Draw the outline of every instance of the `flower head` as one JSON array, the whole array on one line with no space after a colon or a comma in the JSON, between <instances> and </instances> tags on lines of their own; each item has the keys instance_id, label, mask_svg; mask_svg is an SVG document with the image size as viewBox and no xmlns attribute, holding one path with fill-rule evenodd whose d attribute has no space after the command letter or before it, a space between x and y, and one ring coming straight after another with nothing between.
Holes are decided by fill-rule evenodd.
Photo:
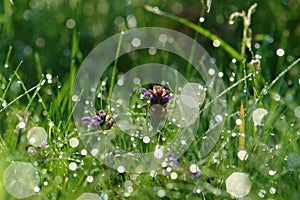
<instances>
[{"instance_id":1,"label":"flower head","mask_svg":"<svg viewBox=\"0 0 300 200\"><path fill-rule=\"evenodd\" d=\"M103 110L98 110L100 111L95 110L95 112L94 116L90 117L86 117L82 118L82 120L84 123L89 125L93 127L99 128L103 130L107 130L111 128L116 122L116 120L113 120L111 115L109 115Z\"/></svg>"},{"instance_id":2,"label":"flower head","mask_svg":"<svg viewBox=\"0 0 300 200\"><path fill-rule=\"evenodd\" d=\"M139 90L143 93L143 97L150 100L150 104L152 105L157 104L164 106L171 100L173 99L173 97L168 89L166 89L163 87L159 85L157 85L152 88L154 89L148 89L142 88Z\"/></svg>"}]
</instances>

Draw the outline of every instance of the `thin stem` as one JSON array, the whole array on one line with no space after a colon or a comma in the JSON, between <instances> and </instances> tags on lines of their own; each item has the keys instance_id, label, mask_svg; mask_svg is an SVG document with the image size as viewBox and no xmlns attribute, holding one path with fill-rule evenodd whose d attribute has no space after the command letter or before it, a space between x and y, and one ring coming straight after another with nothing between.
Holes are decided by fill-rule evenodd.
<instances>
[{"instance_id":1,"label":"thin stem","mask_svg":"<svg viewBox=\"0 0 300 200\"><path fill-rule=\"evenodd\" d=\"M125 27L123 24L121 31L121 33L119 38L117 50L115 58L114 66L113 67L112 76L110 84L108 99L108 108L110 108L110 103L109 103L111 100L113 89L114 84L117 71L118 58L120 53L121 45L123 36L123 32L125 28Z\"/></svg>"}]
</instances>

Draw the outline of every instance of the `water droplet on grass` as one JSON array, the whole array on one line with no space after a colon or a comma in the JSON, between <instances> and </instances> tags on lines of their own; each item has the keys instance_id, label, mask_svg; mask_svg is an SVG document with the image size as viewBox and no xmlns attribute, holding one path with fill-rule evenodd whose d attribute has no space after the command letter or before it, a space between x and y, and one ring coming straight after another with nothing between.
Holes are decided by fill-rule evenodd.
<instances>
[{"instance_id":1,"label":"water droplet on grass","mask_svg":"<svg viewBox=\"0 0 300 200\"><path fill-rule=\"evenodd\" d=\"M231 195L236 198L241 198L247 195L250 191L251 187L251 183L249 178L247 174L238 172L233 172L226 180L226 191Z\"/></svg>"},{"instance_id":2,"label":"water droplet on grass","mask_svg":"<svg viewBox=\"0 0 300 200\"><path fill-rule=\"evenodd\" d=\"M145 136L144 138L143 136L143 142L147 144L150 142L150 137L149 136Z\"/></svg>"},{"instance_id":3,"label":"water droplet on grass","mask_svg":"<svg viewBox=\"0 0 300 200\"><path fill-rule=\"evenodd\" d=\"M258 196L261 198L264 198L266 193L266 191L262 189L258 192Z\"/></svg>"},{"instance_id":4,"label":"water droplet on grass","mask_svg":"<svg viewBox=\"0 0 300 200\"><path fill-rule=\"evenodd\" d=\"M178 176L176 172L172 172L170 175L170 178L174 180L177 179Z\"/></svg>"},{"instance_id":5,"label":"water droplet on grass","mask_svg":"<svg viewBox=\"0 0 300 200\"><path fill-rule=\"evenodd\" d=\"M276 188L272 187L271 186L270 191L269 189L270 194L275 194L276 192Z\"/></svg>"},{"instance_id":6,"label":"water droplet on grass","mask_svg":"<svg viewBox=\"0 0 300 200\"><path fill-rule=\"evenodd\" d=\"M259 108L255 110L254 111L252 115L252 119L254 123L254 126L262 126L262 120L264 117L264 116L268 114L268 111L266 109L262 108Z\"/></svg>"},{"instance_id":7,"label":"water droplet on grass","mask_svg":"<svg viewBox=\"0 0 300 200\"><path fill-rule=\"evenodd\" d=\"M137 47L136 48L140 46L141 44L141 40L138 38L133 38L131 43L133 47Z\"/></svg>"},{"instance_id":8,"label":"water droplet on grass","mask_svg":"<svg viewBox=\"0 0 300 200\"><path fill-rule=\"evenodd\" d=\"M248 155L247 151L243 150L240 150L237 154L238 158L242 161L247 160L248 156Z\"/></svg>"},{"instance_id":9,"label":"water droplet on grass","mask_svg":"<svg viewBox=\"0 0 300 200\"><path fill-rule=\"evenodd\" d=\"M218 47L220 46L220 41L218 40L214 40L213 42L213 46L217 48Z\"/></svg>"},{"instance_id":10,"label":"water droplet on grass","mask_svg":"<svg viewBox=\"0 0 300 200\"><path fill-rule=\"evenodd\" d=\"M242 120L240 119L236 119L235 123L237 124L235 125L239 125L238 126L242 124Z\"/></svg>"},{"instance_id":11,"label":"water droplet on grass","mask_svg":"<svg viewBox=\"0 0 300 200\"><path fill-rule=\"evenodd\" d=\"M154 157L158 159L162 158L163 157L163 153L162 149L156 149L154 152Z\"/></svg>"},{"instance_id":12,"label":"water droplet on grass","mask_svg":"<svg viewBox=\"0 0 300 200\"><path fill-rule=\"evenodd\" d=\"M75 162L71 162L69 165L69 169L72 171L75 171L77 168L77 164Z\"/></svg>"},{"instance_id":13,"label":"water droplet on grass","mask_svg":"<svg viewBox=\"0 0 300 200\"><path fill-rule=\"evenodd\" d=\"M30 144L35 147L40 147L43 142L47 141L47 133L44 128L40 127L34 127L30 129L27 135L27 138Z\"/></svg>"},{"instance_id":14,"label":"water droplet on grass","mask_svg":"<svg viewBox=\"0 0 300 200\"><path fill-rule=\"evenodd\" d=\"M23 121L19 123L18 126L20 129L24 129L26 126L25 121L24 123Z\"/></svg>"},{"instance_id":15,"label":"water droplet on grass","mask_svg":"<svg viewBox=\"0 0 300 200\"><path fill-rule=\"evenodd\" d=\"M117 171L120 173L124 173L125 171L125 170L124 166L118 166Z\"/></svg>"},{"instance_id":16,"label":"water droplet on grass","mask_svg":"<svg viewBox=\"0 0 300 200\"><path fill-rule=\"evenodd\" d=\"M33 190L34 190L34 192L38 193L40 191L40 187L39 186L35 186Z\"/></svg>"},{"instance_id":17,"label":"water droplet on grass","mask_svg":"<svg viewBox=\"0 0 300 200\"><path fill-rule=\"evenodd\" d=\"M150 47L148 51L149 54L151 55L155 55L156 53L156 48L154 47Z\"/></svg>"},{"instance_id":18,"label":"water droplet on grass","mask_svg":"<svg viewBox=\"0 0 300 200\"><path fill-rule=\"evenodd\" d=\"M283 49L281 48L279 48L278 50L277 48L276 55L280 57L284 55L285 53Z\"/></svg>"},{"instance_id":19,"label":"water droplet on grass","mask_svg":"<svg viewBox=\"0 0 300 200\"><path fill-rule=\"evenodd\" d=\"M161 198L165 196L166 194L165 190L164 189L160 189L157 191L157 195Z\"/></svg>"},{"instance_id":20,"label":"water droplet on grass","mask_svg":"<svg viewBox=\"0 0 300 200\"><path fill-rule=\"evenodd\" d=\"M278 172L273 170L272 170L268 170L270 171L268 172L270 176L272 176L276 174Z\"/></svg>"},{"instance_id":21,"label":"water droplet on grass","mask_svg":"<svg viewBox=\"0 0 300 200\"><path fill-rule=\"evenodd\" d=\"M70 146L73 148L74 148L78 147L79 143L79 140L76 138L71 138L69 141Z\"/></svg>"},{"instance_id":22,"label":"water droplet on grass","mask_svg":"<svg viewBox=\"0 0 300 200\"><path fill-rule=\"evenodd\" d=\"M198 173L196 172L200 171L197 165L195 164L190 165L190 169L189 167L191 173Z\"/></svg>"},{"instance_id":23,"label":"water droplet on grass","mask_svg":"<svg viewBox=\"0 0 300 200\"><path fill-rule=\"evenodd\" d=\"M93 182L94 179L93 176L87 176L86 180L88 180L86 181L90 183Z\"/></svg>"}]
</instances>

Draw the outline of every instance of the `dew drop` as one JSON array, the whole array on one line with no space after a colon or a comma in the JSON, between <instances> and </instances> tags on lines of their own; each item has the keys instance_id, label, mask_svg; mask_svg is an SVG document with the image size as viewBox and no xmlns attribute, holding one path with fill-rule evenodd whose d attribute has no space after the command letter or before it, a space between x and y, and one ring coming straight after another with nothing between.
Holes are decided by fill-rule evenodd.
<instances>
[{"instance_id":1,"label":"dew drop","mask_svg":"<svg viewBox=\"0 0 300 200\"><path fill-rule=\"evenodd\" d=\"M237 124L235 125L241 125L242 124L242 120L240 119L236 119L235 123Z\"/></svg>"},{"instance_id":2,"label":"dew drop","mask_svg":"<svg viewBox=\"0 0 300 200\"><path fill-rule=\"evenodd\" d=\"M272 176L276 174L278 172L273 170L272 170L268 170L270 171L268 172L270 176Z\"/></svg>"},{"instance_id":3,"label":"dew drop","mask_svg":"<svg viewBox=\"0 0 300 200\"><path fill-rule=\"evenodd\" d=\"M205 18L204 17L200 17L199 20L199 22L203 23L205 20Z\"/></svg>"},{"instance_id":4,"label":"dew drop","mask_svg":"<svg viewBox=\"0 0 300 200\"><path fill-rule=\"evenodd\" d=\"M178 176L176 172L172 172L170 175L171 179L175 180L175 178L176 180Z\"/></svg>"},{"instance_id":5,"label":"dew drop","mask_svg":"<svg viewBox=\"0 0 300 200\"><path fill-rule=\"evenodd\" d=\"M71 138L69 141L70 146L73 148L74 148L78 147L79 143L79 140L76 138Z\"/></svg>"},{"instance_id":6,"label":"dew drop","mask_svg":"<svg viewBox=\"0 0 300 200\"><path fill-rule=\"evenodd\" d=\"M149 54L151 55L155 55L156 53L156 48L154 47L150 47L148 51Z\"/></svg>"},{"instance_id":7,"label":"dew drop","mask_svg":"<svg viewBox=\"0 0 300 200\"><path fill-rule=\"evenodd\" d=\"M283 49L281 48L279 48L279 50L278 48L276 52L277 56L282 57L285 53Z\"/></svg>"},{"instance_id":8,"label":"dew drop","mask_svg":"<svg viewBox=\"0 0 300 200\"><path fill-rule=\"evenodd\" d=\"M271 186L270 191L269 189L270 194L275 194L276 192L276 188L272 187Z\"/></svg>"},{"instance_id":9,"label":"dew drop","mask_svg":"<svg viewBox=\"0 0 300 200\"><path fill-rule=\"evenodd\" d=\"M93 182L94 179L93 176L87 176L86 180L88 180L86 181L90 183Z\"/></svg>"},{"instance_id":10,"label":"dew drop","mask_svg":"<svg viewBox=\"0 0 300 200\"><path fill-rule=\"evenodd\" d=\"M259 108L255 110L254 111L252 115L252 119L254 123L254 126L262 126L262 120L264 117L264 116L268 114L268 111L266 109L262 108Z\"/></svg>"},{"instance_id":11,"label":"dew drop","mask_svg":"<svg viewBox=\"0 0 300 200\"><path fill-rule=\"evenodd\" d=\"M163 156L163 151L160 149L158 149L154 151L154 157L158 159L162 158Z\"/></svg>"},{"instance_id":12,"label":"dew drop","mask_svg":"<svg viewBox=\"0 0 300 200\"><path fill-rule=\"evenodd\" d=\"M190 165L190 169L189 167L191 173L197 173L199 170L198 166L195 164Z\"/></svg>"},{"instance_id":13,"label":"dew drop","mask_svg":"<svg viewBox=\"0 0 300 200\"><path fill-rule=\"evenodd\" d=\"M238 172L233 172L226 180L226 191L231 195L236 198L241 198L247 195L250 191L251 187L251 183L249 178L247 174Z\"/></svg>"},{"instance_id":14,"label":"dew drop","mask_svg":"<svg viewBox=\"0 0 300 200\"><path fill-rule=\"evenodd\" d=\"M164 189L160 189L157 191L157 195L161 198L165 196L166 194L165 190Z\"/></svg>"},{"instance_id":15,"label":"dew drop","mask_svg":"<svg viewBox=\"0 0 300 200\"><path fill-rule=\"evenodd\" d=\"M34 188L34 192L37 193L40 191L40 187L39 186L35 186Z\"/></svg>"},{"instance_id":16,"label":"dew drop","mask_svg":"<svg viewBox=\"0 0 300 200\"><path fill-rule=\"evenodd\" d=\"M125 171L125 170L124 166L118 166L117 171L120 173L124 173Z\"/></svg>"},{"instance_id":17,"label":"dew drop","mask_svg":"<svg viewBox=\"0 0 300 200\"><path fill-rule=\"evenodd\" d=\"M266 191L262 189L258 192L258 196L261 198L264 198L266 193Z\"/></svg>"},{"instance_id":18,"label":"dew drop","mask_svg":"<svg viewBox=\"0 0 300 200\"><path fill-rule=\"evenodd\" d=\"M140 46L141 44L141 40L138 38L133 38L131 43L133 47L137 47L136 48Z\"/></svg>"},{"instance_id":19,"label":"dew drop","mask_svg":"<svg viewBox=\"0 0 300 200\"><path fill-rule=\"evenodd\" d=\"M248 155L247 151L243 150L240 150L237 154L238 158L242 161L247 160L248 156Z\"/></svg>"},{"instance_id":20,"label":"dew drop","mask_svg":"<svg viewBox=\"0 0 300 200\"><path fill-rule=\"evenodd\" d=\"M43 142L47 141L47 137L48 137L47 133L44 128L40 127L34 127L30 129L27 135L27 138L30 144L35 147L40 147Z\"/></svg>"},{"instance_id":21,"label":"dew drop","mask_svg":"<svg viewBox=\"0 0 300 200\"><path fill-rule=\"evenodd\" d=\"M213 42L213 46L217 48L218 47L220 46L220 41L218 40L214 40Z\"/></svg>"},{"instance_id":22,"label":"dew drop","mask_svg":"<svg viewBox=\"0 0 300 200\"><path fill-rule=\"evenodd\" d=\"M68 29L73 29L75 27L76 23L74 19L69 19L66 21L66 25Z\"/></svg>"},{"instance_id":23,"label":"dew drop","mask_svg":"<svg viewBox=\"0 0 300 200\"><path fill-rule=\"evenodd\" d=\"M24 129L26 126L25 121L24 123L23 121L19 123L18 126L20 129Z\"/></svg>"},{"instance_id":24,"label":"dew drop","mask_svg":"<svg viewBox=\"0 0 300 200\"><path fill-rule=\"evenodd\" d=\"M150 142L150 137L149 136L145 136L143 139L143 141L146 145L147 144Z\"/></svg>"},{"instance_id":25,"label":"dew drop","mask_svg":"<svg viewBox=\"0 0 300 200\"><path fill-rule=\"evenodd\" d=\"M75 171L77 168L77 164L75 162L71 162L70 164L69 162L69 168L71 171Z\"/></svg>"},{"instance_id":26,"label":"dew drop","mask_svg":"<svg viewBox=\"0 0 300 200\"><path fill-rule=\"evenodd\" d=\"M166 43L168 38L166 34L162 34L158 36L160 37L158 38L161 43Z\"/></svg>"},{"instance_id":27,"label":"dew drop","mask_svg":"<svg viewBox=\"0 0 300 200\"><path fill-rule=\"evenodd\" d=\"M215 70L212 68L211 67L208 71L208 74L212 76L213 75L215 74Z\"/></svg>"}]
</instances>

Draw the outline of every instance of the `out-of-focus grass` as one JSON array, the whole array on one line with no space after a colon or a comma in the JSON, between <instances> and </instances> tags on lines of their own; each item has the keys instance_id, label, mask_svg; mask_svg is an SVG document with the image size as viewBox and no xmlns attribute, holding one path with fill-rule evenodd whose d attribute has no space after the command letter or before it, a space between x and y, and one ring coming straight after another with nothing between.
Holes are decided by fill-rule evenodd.
<instances>
[{"instance_id":1,"label":"out-of-focus grass","mask_svg":"<svg viewBox=\"0 0 300 200\"><path fill-rule=\"evenodd\" d=\"M251 22L253 57L247 50L244 63L232 59L238 56L230 51L213 47L210 36L216 35L240 53L243 25L239 18L235 24L229 25L228 20L231 13L248 9L252 2L213 1L211 10L208 14L200 1L105 1L83 1L79 0L61 1L32 0L28 1L15 1L14 5L5 0L0 5L0 67L0 95L1 99L0 126L0 199L14 199L3 188L3 171L13 161L28 161L36 165L41 175L41 191L30 199L74 199L84 192L94 192L110 198L124 198L125 182L131 180L133 191L130 197L138 200L142 195L147 199L158 199L157 191L163 188L166 193L165 199L218 199L231 198L226 192L225 181L230 174L237 171L249 174L252 184L250 194L245 198L252 199L266 198L273 199L298 199L300 195L299 163L295 163L299 157L300 122L296 115L296 108L300 105L299 64L291 65L300 54L300 39L299 10L300 2L296 0L275 2L267 1L259 1ZM72 122L72 108L71 95L76 73L82 61L99 42L121 31L124 26L128 29L137 27L154 26L165 27L177 30L194 37L212 55L220 71L224 72L224 80L229 87L243 78L245 74L255 73L255 69L251 69L250 62L255 57L260 60L260 74L247 81L246 87L244 81L226 92L228 104L228 116L221 137L212 153L204 160L197 159L198 145L195 141L185 155L178 160L182 166L176 171L179 176L176 180L160 174L153 178L148 174L135 175L127 173L121 174L97 161L91 155L81 156L79 152L84 148L82 144L72 149L68 141L72 138L79 138ZM45 128L49 138L48 142L49 146L44 156L31 156L27 153L28 143L25 135L34 126L40 126ZM123 56L118 61L117 75L144 61L147 55L142 51L140 56ZM248 158L245 162L238 159L237 153L240 148L240 126L235 123L241 116L241 102L243 102L245 114L242 126L245 130L245 147L248 152ZM186 69L178 67L188 65L175 56L159 52L159 56L152 57L153 61L177 66L178 70L184 73ZM268 112L262 127L253 126L252 114L255 108L264 107ZM166 13L178 16L174 20L152 14L143 8L146 3L151 6L157 6ZM202 175L196 178L189 173L189 166L195 162L199 165ZM70 162L85 163L82 167L72 173L68 167ZM200 126L204 128L210 119L201 119ZM284 50L284 56L277 56L276 51L280 48ZM88 175L93 176L95 180L91 183L86 181ZM25 128L19 128L19 122L25 122ZM104 95L109 96L109 88L105 88ZM209 35L202 35L199 26ZM111 80L108 71L107 84ZM204 22L197 21L204 16ZM199 194L196 189L202 189ZM201 139L200 132L197 139ZM188 21L177 20L182 18ZM193 27L188 25L193 22ZM48 185L42 185L46 181ZM285 71L289 65L290 69ZM272 188L276 189L274 194Z\"/></svg>"}]
</instances>

